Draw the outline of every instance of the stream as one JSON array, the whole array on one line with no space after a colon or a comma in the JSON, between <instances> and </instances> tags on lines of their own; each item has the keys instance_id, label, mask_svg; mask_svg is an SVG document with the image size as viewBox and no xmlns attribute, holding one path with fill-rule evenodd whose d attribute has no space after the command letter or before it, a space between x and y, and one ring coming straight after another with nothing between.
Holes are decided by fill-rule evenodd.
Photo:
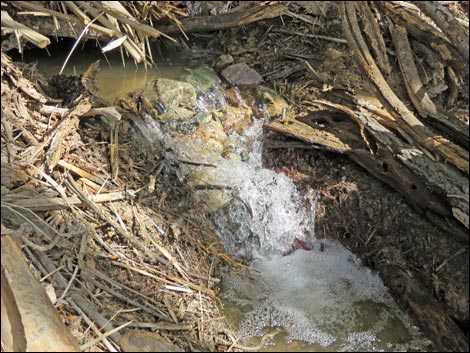
<instances>
[{"instance_id":1,"label":"stream","mask_svg":"<svg viewBox=\"0 0 470 353\"><path fill-rule=\"evenodd\" d=\"M358 258L337 242L315 239L314 226L316 197L313 189L306 195L301 194L292 180L285 175L263 167L262 161L263 121L255 119L253 124L238 132L227 133L227 142L235 159L216 157L209 162L217 167L210 173L214 184L222 184L230 195L231 202L207 216L213 224L226 250L235 257L249 262L251 270L234 273L224 269L221 294L224 315L233 328L238 344L257 345L263 335L272 332L280 332L268 341L261 351L424 351L429 343L395 302L379 277L361 264ZM158 70L137 70L132 63L123 69L118 56L110 58L112 69L103 60L97 84L100 93L106 101L111 102L128 92L141 88L145 83L160 77L176 79L186 72L182 64L161 64ZM39 61L38 68L47 75L59 72L65 55L54 55L50 58L43 54L26 57L25 61ZM66 70L67 74L83 72L94 59L74 54ZM147 122L157 140L178 144L158 124ZM180 164L178 176L183 180L203 171L205 167L191 167ZM177 160L178 146L165 158Z\"/></svg>"}]
</instances>

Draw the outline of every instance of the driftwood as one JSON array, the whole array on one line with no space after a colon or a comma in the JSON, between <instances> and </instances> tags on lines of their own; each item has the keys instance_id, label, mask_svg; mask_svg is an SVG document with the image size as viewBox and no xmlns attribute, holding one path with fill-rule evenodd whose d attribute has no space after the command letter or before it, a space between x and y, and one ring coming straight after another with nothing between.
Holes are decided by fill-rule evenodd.
<instances>
[{"instance_id":1,"label":"driftwood","mask_svg":"<svg viewBox=\"0 0 470 353\"><path fill-rule=\"evenodd\" d=\"M268 5L259 5L249 8L226 13L215 16L203 16L183 19L181 22L181 26L185 32L202 32L219 30L231 28L249 24L261 20L277 17L283 14L288 8L284 5L280 4ZM178 26L170 25L158 27L160 31L166 34L173 34L177 33L182 29Z\"/></svg>"},{"instance_id":2,"label":"driftwood","mask_svg":"<svg viewBox=\"0 0 470 353\"><path fill-rule=\"evenodd\" d=\"M31 273L20 249L14 238L2 234L1 240L2 254L2 274L1 278L2 286L1 295L2 311L2 350L9 351L61 351L78 352L79 348L75 338L71 335L59 316L40 284Z\"/></svg>"},{"instance_id":3,"label":"driftwood","mask_svg":"<svg viewBox=\"0 0 470 353\"><path fill-rule=\"evenodd\" d=\"M414 4L436 23L443 32L449 39L452 44L467 62L469 59L469 50L468 29L468 25L466 29L448 9L437 1L415 1Z\"/></svg>"}]
</instances>

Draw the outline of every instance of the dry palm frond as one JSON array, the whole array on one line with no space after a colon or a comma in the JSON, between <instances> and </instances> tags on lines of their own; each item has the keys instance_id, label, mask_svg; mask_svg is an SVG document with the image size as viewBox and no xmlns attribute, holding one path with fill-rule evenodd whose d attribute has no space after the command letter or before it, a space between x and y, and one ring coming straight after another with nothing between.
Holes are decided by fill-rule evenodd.
<instances>
[{"instance_id":1,"label":"dry palm frond","mask_svg":"<svg viewBox=\"0 0 470 353\"><path fill-rule=\"evenodd\" d=\"M167 18L178 26L184 35L183 27L178 17L188 16L183 10L167 1L76 1L42 2L13 1L9 3L15 7L11 12L28 10L52 18L56 31L60 28L70 28L68 33L77 38L87 25L96 33L96 38L101 40L106 38L117 45L113 47L124 49L127 55L133 58L136 63L143 62L145 66L153 64L153 58L150 49L150 38L158 38L162 36L174 41L174 39L158 30L157 23ZM2 26L4 17L2 10Z\"/></svg>"}]
</instances>

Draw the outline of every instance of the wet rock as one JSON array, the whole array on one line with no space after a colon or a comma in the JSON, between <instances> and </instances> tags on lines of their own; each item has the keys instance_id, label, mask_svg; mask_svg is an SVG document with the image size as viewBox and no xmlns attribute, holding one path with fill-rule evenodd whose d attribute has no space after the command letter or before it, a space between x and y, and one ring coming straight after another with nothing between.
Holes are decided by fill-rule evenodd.
<instances>
[{"instance_id":1,"label":"wet rock","mask_svg":"<svg viewBox=\"0 0 470 353\"><path fill-rule=\"evenodd\" d=\"M233 64L234 60L234 59L231 55L227 54L223 54L218 57L214 63L215 70L218 72L222 71L224 69L230 65Z\"/></svg>"},{"instance_id":2,"label":"wet rock","mask_svg":"<svg viewBox=\"0 0 470 353\"><path fill-rule=\"evenodd\" d=\"M223 154L223 160L219 159L216 168L207 167L199 168L195 168L194 170L188 178L188 181L195 189L194 197L197 205L206 213L213 213L226 206L233 200L233 189L229 186L231 183L232 175L226 172L227 165L233 168L242 163L239 155L233 152L228 152Z\"/></svg>"},{"instance_id":3,"label":"wet rock","mask_svg":"<svg viewBox=\"0 0 470 353\"><path fill-rule=\"evenodd\" d=\"M222 82L214 70L206 65L203 65L190 70L191 71L183 76L184 81L193 85L196 89L198 96L196 104L197 109L205 111L209 111L222 108L226 104L224 95L220 85Z\"/></svg>"},{"instance_id":4,"label":"wet rock","mask_svg":"<svg viewBox=\"0 0 470 353\"><path fill-rule=\"evenodd\" d=\"M260 84L263 80L261 76L253 69L249 67L246 63L238 63L229 66L222 71L221 74L222 77L233 86L246 87L253 87Z\"/></svg>"},{"instance_id":5,"label":"wet rock","mask_svg":"<svg viewBox=\"0 0 470 353\"><path fill-rule=\"evenodd\" d=\"M219 85L221 82L217 74L213 69L206 65L202 65L193 69L191 69L189 73L183 75L183 80L191 85L196 88L198 94L200 95L205 93L216 85Z\"/></svg>"},{"instance_id":6,"label":"wet rock","mask_svg":"<svg viewBox=\"0 0 470 353\"><path fill-rule=\"evenodd\" d=\"M193 117L194 113L192 110L182 107L173 107L175 108L170 108L166 113L162 114L157 117L159 121L160 120L170 122L182 121L186 121Z\"/></svg>"},{"instance_id":7,"label":"wet rock","mask_svg":"<svg viewBox=\"0 0 470 353\"><path fill-rule=\"evenodd\" d=\"M217 211L228 205L232 200L231 192L223 190L197 190L194 195L195 200L197 205L202 208L204 212L209 214Z\"/></svg>"},{"instance_id":8,"label":"wet rock","mask_svg":"<svg viewBox=\"0 0 470 353\"><path fill-rule=\"evenodd\" d=\"M176 346L172 345L169 341L157 334L153 332L145 332L136 330L132 330L127 332L121 337L120 344L122 351L127 352L182 352L185 351Z\"/></svg>"},{"instance_id":9,"label":"wet rock","mask_svg":"<svg viewBox=\"0 0 470 353\"><path fill-rule=\"evenodd\" d=\"M153 81L146 87L144 93L146 97L151 100L155 100L162 103L166 109L174 108L180 106L191 108L195 105L197 96L195 88L190 83L162 78L158 79Z\"/></svg>"},{"instance_id":10,"label":"wet rock","mask_svg":"<svg viewBox=\"0 0 470 353\"><path fill-rule=\"evenodd\" d=\"M195 137L201 137L205 140L213 139L218 141L222 143L227 139L227 135L222 124L219 120L215 119L211 119L204 124L201 124L195 132Z\"/></svg>"},{"instance_id":11,"label":"wet rock","mask_svg":"<svg viewBox=\"0 0 470 353\"><path fill-rule=\"evenodd\" d=\"M193 163L207 163L211 164L217 162L225 148L225 143L227 139L227 135L224 130L222 124L217 120L212 119L195 128L191 133L186 133L179 131L173 134L172 148L177 158L183 159Z\"/></svg>"},{"instance_id":12,"label":"wet rock","mask_svg":"<svg viewBox=\"0 0 470 353\"><path fill-rule=\"evenodd\" d=\"M234 132L241 134L246 126L251 126L253 122L252 119L253 112L248 106L244 105L239 107L226 106L225 115L221 119L224 128L227 133L230 134Z\"/></svg>"},{"instance_id":13,"label":"wet rock","mask_svg":"<svg viewBox=\"0 0 470 353\"><path fill-rule=\"evenodd\" d=\"M213 161L220 157L225 147L225 142L227 139L227 135L224 130L223 126L219 120L212 120L207 123L198 127L190 137L194 143L194 149L193 154L198 154L198 160Z\"/></svg>"},{"instance_id":14,"label":"wet rock","mask_svg":"<svg viewBox=\"0 0 470 353\"><path fill-rule=\"evenodd\" d=\"M256 93L259 99L264 106L267 113L272 117L278 116L282 114L284 109L288 109L288 104L283 97L282 97L275 91L267 87L263 86L256 87Z\"/></svg>"},{"instance_id":15,"label":"wet rock","mask_svg":"<svg viewBox=\"0 0 470 353\"><path fill-rule=\"evenodd\" d=\"M243 102L239 89L236 87L232 87L228 89L224 91L224 93L227 103L235 107L239 107L242 103Z\"/></svg>"}]
</instances>

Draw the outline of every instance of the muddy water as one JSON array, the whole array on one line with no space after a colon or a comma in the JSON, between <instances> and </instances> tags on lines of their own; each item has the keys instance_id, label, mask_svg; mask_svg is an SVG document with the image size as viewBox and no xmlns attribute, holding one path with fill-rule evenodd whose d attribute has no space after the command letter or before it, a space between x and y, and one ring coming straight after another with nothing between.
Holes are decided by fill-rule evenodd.
<instances>
[{"instance_id":1,"label":"muddy water","mask_svg":"<svg viewBox=\"0 0 470 353\"><path fill-rule=\"evenodd\" d=\"M117 51L109 53L104 57L98 48L87 48L85 53L78 50L73 53L63 71L63 75L79 75L85 72L89 65L97 60L100 60L100 71L97 76L97 87L101 96L105 101L110 103L114 102L117 97L121 97L130 92L141 89L146 83L160 77L175 79L181 76L184 71L184 65L171 63L177 59L169 59L161 60L158 65L147 70L141 65L137 67L128 57L125 61L126 63L124 67L122 63L122 58ZM30 63L36 63L40 72L44 74L46 78L50 78L54 75L59 74L68 54L65 50L54 47L50 49L50 56L46 51L34 49L25 53L24 61Z\"/></svg>"},{"instance_id":2,"label":"muddy water","mask_svg":"<svg viewBox=\"0 0 470 353\"><path fill-rule=\"evenodd\" d=\"M230 187L236 192L238 201L224 211L211 216L222 242L233 255L251 259L252 272L236 274L227 273L223 276L222 293L221 297L228 322L232 324L239 344L256 345L265 333L278 332L274 339L268 340L262 351L426 351L427 342L408 318L398 307L391 297L378 276L361 266L358 259L339 244L315 239L313 226L314 214L307 206L315 203L309 195L301 195L292 181L285 176L263 168L261 163L262 143L262 124L256 124L239 135L235 133L230 137L233 150L242 156L240 163L236 164L220 162L219 170L225 182L230 175ZM64 74L81 74L95 59L101 59L102 63L97 84L101 95L107 102L113 102L115 98L143 87L145 83L158 77L177 78L185 71L184 65L159 64L159 68L150 70L138 69L130 61L124 69L119 55L109 55L109 66L98 52L87 53L86 57L80 53L73 55ZM58 73L67 53L50 57L43 52L24 58L30 62L38 60L38 68L48 76ZM282 256L290 251L295 238L299 236L309 242L314 250L308 251L300 249L287 256Z\"/></svg>"}]
</instances>

